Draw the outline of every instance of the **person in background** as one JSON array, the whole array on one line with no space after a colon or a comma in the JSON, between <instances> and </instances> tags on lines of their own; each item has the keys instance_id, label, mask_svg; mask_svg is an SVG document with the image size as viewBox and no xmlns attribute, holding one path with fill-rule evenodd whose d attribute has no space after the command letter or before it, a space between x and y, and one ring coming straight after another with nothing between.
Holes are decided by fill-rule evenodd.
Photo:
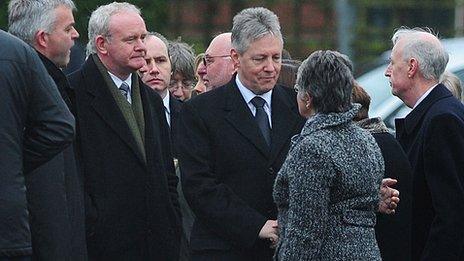
<instances>
[{"instance_id":1,"label":"person in background","mask_svg":"<svg viewBox=\"0 0 464 261\"><path fill-rule=\"evenodd\" d=\"M295 60L289 60L286 59L282 60L282 66L277 83L284 86L285 87L289 88L293 88L295 84L297 76L297 72L300 65L301 65L301 61Z\"/></svg>"},{"instance_id":2,"label":"person in background","mask_svg":"<svg viewBox=\"0 0 464 261\"><path fill-rule=\"evenodd\" d=\"M385 76L389 78L392 93L403 101L412 111L403 119L396 119L396 136L410 162L413 174L412 217L412 260L464 260L464 107L439 80L446 67L449 58L440 41L437 37L428 31L417 28L413 29L401 28L395 32L392 38L393 47Z\"/></svg>"},{"instance_id":3,"label":"person in background","mask_svg":"<svg viewBox=\"0 0 464 261\"><path fill-rule=\"evenodd\" d=\"M201 53L196 56L195 61L195 77L197 81L195 86L192 92L192 97L205 92L206 90L205 82L204 77L206 74L206 67L204 64L203 60L205 56L205 53Z\"/></svg>"},{"instance_id":4,"label":"person in background","mask_svg":"<svg viewBox=\"0 0 464 261\"><path fill-rule=\"evenodd\" d=\"M462 87L461 80L456 75L451 72L447 71L446 71L441 75L440 80L440 81L458 100L462 101L463 100L462 95Z\"/></svg>"},{"instance_id":5,"label":"person in background","mask_svg":"<svg viewBox=\"0 0 464 261\"><path fill-rule=\"evenodd\" d=\"M361 107L357 115L353 119L358 126L369 131L375 139L381 150L385 165L385 171L384 178L390 178L398 181L395 187L401 194L401 202L395 211L395 215L391 215L377 214L377 221L375 226L376 236L382 258L385 261L407 261L411 260L411 219L412 203L411 199L412 193L412 171L408 159L401 146L392 134L390 134L388 129L380 118L369 118L368 114L370 103L370 97L364 89L360 86L358 82L354 81L352 94L351 98L353 103L359 103Z\"/></svg>"},{"instance_id":6,"label":"person in background","mask_svg":"<svg viewBox=\"0 0 464 261\"><path fill-rule=\"evenodd\" d=\"M163 100L164 108L167 121L170 127L171 142L176 170L176 175L180 177L178 169L176 147L176 140L178 115L182 105L181 101L174 98L168 90L171 74L171 64L168 52L168 42L165 37L160 34L156 33L149 33L145 39L145 43L147 50L145 58L147 64L139 70L143 82L161 96ZM182 243L180 251L180 261L189 261L189 250L188 241L194 217L184 197L180 183L176 188L179 195L179 201L182 218L184 234L182 238Z\"/></svg>"},{"instance_id":7,"label":"person in background","mask_svg":"<svg viewBox=\"0 0 464 261\"><path fill-rule=\"evenodd\" d=\"M30 174L35 169L48 162L72 143L74 136L75 120L62 98L56 86L44 67L35 50L17 38L0 29L0 41L3 45L0 49L0 106L0 117L3 121L0 125L0 197L1 201L0 214L0 261L30 261L34 260L32 256L31 236L26 196L25 176Z\"/></svg>"},{"instance_id":8,"label":"person in background","mask_svg":"<svg viewBox=\"0 0 464 261\"><path fill-rule=\"evenodd\" d=\"M358 112L360 105L351 105L351 94L353 83L353 76L349 67L338 57L338 53L333 51L315 51L299 67L296 88L299 113L307 120L300 134L292 138L292 144L287 157L275 180L273 196L279 212L278 219L280 235L275 256L278 261L295 260L381 260L374 229L379 201L379 189L384 172L384 162L380 149L372 136L366 131L357 126L352 120Z\"/></svg>"},{"instance_id":9,"label":"person in background","mask_svg":"<svg viewBox=\"0 0 464 261\"><path fill-rule=\"evenodd\" d=\"M179 100L184 101L190 99L193 88L195 77L194 62L195 56L192 47L185 43L179 40L169 42L168 50L169 52L171 63L172 73L169 90L174 97Z\"/></svg>"},{"instance_id":10,"label":"person in background","mask_svg":"<svg viewBox=\"0 0 464 261\"><path fill-rule=\"evenodd\" d=\"M85 223L82 186L77 168L73 144L48 162L26 176L27 197L30 214L30 219L33 253L34 258L38 260L86 260ZM57 86L63 100L71 110L70 87L65 75L62 71L68 64L70 60L70 50L79 35L74 26L73 11L77 10L72 0L10 0L9 5L9 31L33 47L37 52L49 74Z\"/></svg>"},{"instance_id":11,"label":"person in background","mask_svg":"<svg viewBox=\"0 0 464 261\"><path fill-rule=\"evenodd\" d=\"M182 228L177 192L177 183L170 145L169 130L162 100L159 95L141 81L136 72L145 65L146 47L144 43L147 32L144 21L140 14L140 9L131 4L114 2L99 7L91 13L88 29L89 39L87 49L89 56L82 68L69 76L69 81L75 92L75 114L78 122L77 137L78 152L81 174L84 180L87 247L89 260L178 260Z\"/></svg>"},{"instance_id":12,"label":"person in background","mask_svg":"<svg viewBox=\"0 0 464 261\"><path fill-rule=\"evenodd\" d=\"M231 38L231 32L222 33L213 38L213 39L208 47L205 52L204 64L206 68L206 74L204 77L207 92L221 86L225 85L231 80L233 76L236 71L233 60L231 58L231 51L232 47Z\"/></svg>"}]
</instances>

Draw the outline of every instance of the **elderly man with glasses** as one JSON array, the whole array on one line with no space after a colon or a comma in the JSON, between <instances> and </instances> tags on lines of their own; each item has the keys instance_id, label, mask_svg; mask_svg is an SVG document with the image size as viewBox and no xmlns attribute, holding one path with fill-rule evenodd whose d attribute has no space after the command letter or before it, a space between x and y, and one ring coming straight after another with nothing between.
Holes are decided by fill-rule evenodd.
<instances>
[{"instance_id":1,"label":"elderly man with glasses","mask_svg":"<svg viewBox=\"0 0 464 261\"><path fill-rule=\"evenodd\" d=\"M226 84L232 79L232 77L236 70L235 70L233 62L230 55L231 55L232 44L231 43L231 32L220 34L213 39L210 44L205 53L205 58L204 56L203 62L206 68L206 74L204 78L205 83L206 87L206 92L216 88Z\"/></svg>"}]
</instances>

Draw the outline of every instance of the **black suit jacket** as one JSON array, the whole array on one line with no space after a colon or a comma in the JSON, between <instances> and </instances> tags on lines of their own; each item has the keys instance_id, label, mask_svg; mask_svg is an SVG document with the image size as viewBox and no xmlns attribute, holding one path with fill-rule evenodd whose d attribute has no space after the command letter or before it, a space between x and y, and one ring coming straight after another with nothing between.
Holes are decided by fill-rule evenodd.
<instances>
[{"instance_id":1,"label":"black suit jacket","mask_svg":"<svg viewBox=\"0 0 464 261\"><path fill-rule=\"evenodd\" d=\"M404 120L396 120L397 138L407 154L413 170L413 209L412 236L413 260L464 260L464 138L464 107L443 85L439 84L429 94Z\"/></svg>"},{"instance_id":2,"label":"black suit jacket","mask_svg":"<svg viewBox=\"0 0 464 261\"><path fill-rule=\"evenodd\" d=\"M170 100L169 104L170 110L170 123L171 142L172 146L171 147L173 152L173 156L177 159L177 146L176 142L178 138L177 139L178 134L179 136L177 124L178 125L179 114L181 110L183 102L177 99L168 92L168 95L170 95Z\"/></svg>"},{"instance_id":3,"label":"black suit jacket","mask_svg":"<svg viewBox=\"0 0 464 261\"><path fill-rule=\"evenodd\" d=\"M80 169L84 178L87 240L89 259L95 260L177 260L179 252L179 241L182 234L176 189L177 180L175 176L169 141L169 132L166 121L162 101L156 93L139 81L141 98L145 123L145 143L146 163L124 118L93 59L89 58L81 69L70 75L69 80L71 85L75 90L75 105L77 126L77 140Z\"/></svg>"},{"instance_id":4,"label":"black suit jacket","mask_svg":"<svg viewBox=\"0 0 464 261\"><path fill-rule=\"evenodd\" d=\"M30 213L31 233L34 258L38 260L74 260L81 261L87 259L85 236L84 207L82 187L78 174L75 158L73 144L48 162L26 176L28 206ZM67 93L70 89L69 84L66 77L60 69L42 54L38 53L46 69L56 84L64 102L70 107L71 103Z\"/></svg>"},{"instance_id":5,"label":"black suit jacket","mask_svg":"<svg viewBox=\"0 0 464 261\"><path fill-rule=\"evenodd\" d=\"M179 153L184 193L196 217L191 236L191 247L194 251L203 250L241 250L248 251L250 260L271 260L272 253L267 242L258 239L259 232L267 220L277 218L277 211L273 202L272 193L274 180L287 154L291 136L301 131L303 121L298 112L293 91L279 86L274 87L272 97L272 146L269 150L254 118L237 87L234 78L227 85L198 96L184 104L178 127L182 135L179 136Z\"/></svg>"}]
</instances>

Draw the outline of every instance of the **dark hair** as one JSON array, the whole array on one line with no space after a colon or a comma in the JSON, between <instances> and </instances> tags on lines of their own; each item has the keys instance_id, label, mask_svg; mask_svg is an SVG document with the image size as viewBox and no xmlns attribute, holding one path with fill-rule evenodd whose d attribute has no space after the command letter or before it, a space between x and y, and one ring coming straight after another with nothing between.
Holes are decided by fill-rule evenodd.
<instances>
[{"instance_id":1,"label":"dark hair","mask_svg":"<svg viewBox=\"0 0 464 261\"><path fill-rule=\"evenodd\" d=\"M278 80L277 79L277 84L283 85L284 87L293 88L296 82L297 75L298 69L301 64L301 61L295 60L291 60L283 59L282 62L281 69Z\"/></svg>"},{"instance_id":2,"label":"dark hair","mask_svg":"<svg viewBox=\"0 0 464 261\"><path fill-rule=\"evenodd\" d=\"M354 81L353 86L353 88L351 98L352 103L358 103L362 106L361 107L356 116L355 116L353 120L355 121L359 121L368 118L368 113L370 105L371 99L368 93L362 88L357 81Z\"/></svg>"}]
</instances>

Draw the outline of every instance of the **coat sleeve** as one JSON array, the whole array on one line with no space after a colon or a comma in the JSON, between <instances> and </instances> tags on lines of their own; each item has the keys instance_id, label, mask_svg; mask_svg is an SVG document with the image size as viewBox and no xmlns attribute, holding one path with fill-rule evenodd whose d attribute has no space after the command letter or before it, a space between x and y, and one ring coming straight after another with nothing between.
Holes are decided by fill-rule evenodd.
<instances>
[{"instance_id":1,"label":"coat sleeve","mask_svg":"<svg viewBox=\"0 0 464 261\"><path fill-rule=\"evenodd\" d=\"M286 224L282 224L284 227L285 234L280 236L282 241L280 248L283 253L279 253L283 260L309 260L318 259L318 254L322 245L328 220L328 209L330 198L330 183L333 167L330 160L325 160L315 152L316 150L309 145L304 145L294 150L287 160L291 157L290 162L285 163L288 173L288 210L286 220Z\"/></svg>"},{"instance_id":2,"label":"coat sleeve","mask_svg":"<svg viewBox=\"0 0 464 261\"><path fill-rule=\"evenodd\" d=\"M24 171L26 174L49 160L70 145L73 140L75 127L74 117L61 97L57 88L54 82L48 74L45 68L37 55L31 51L29 55L28 70L30 79L27 91L28 101L28 105L27 124L24 130L24 149L23 157Z\"/></svg>"},{"instance_id":3,"label":"coat sleeve","mask_svg":"<svg viewBox=\"0 0 464 261\"><path fill-rule=\"evenodd\" d=\"M185 197L196 217L197 221L206 226L218 236L238 246L248 248L252 246L257 240L259 232L268 219L251 207L240 198L226 185L220 182L214 170L214 144L211 144L209 126L201 116L192 103L186 102L180 114L178 129L179 127L179 144L178 142L181 173L182 186Z\"/></svg>"},{"instance_id":4,"label":"coat sleeve","mask_svg":"<svg viewBox=\"0 0 464 261\"><path fill-rule=\"evenodd\" d=\"M451 114L445 114L434 117L431 121L427 131L424 146L424 172L427 185L430 191L435 216L432 222L427 240L422 256L421 260L459 260L464 244L464 200L464 124L462 120Z\"/></svg>"}]
</instances>

